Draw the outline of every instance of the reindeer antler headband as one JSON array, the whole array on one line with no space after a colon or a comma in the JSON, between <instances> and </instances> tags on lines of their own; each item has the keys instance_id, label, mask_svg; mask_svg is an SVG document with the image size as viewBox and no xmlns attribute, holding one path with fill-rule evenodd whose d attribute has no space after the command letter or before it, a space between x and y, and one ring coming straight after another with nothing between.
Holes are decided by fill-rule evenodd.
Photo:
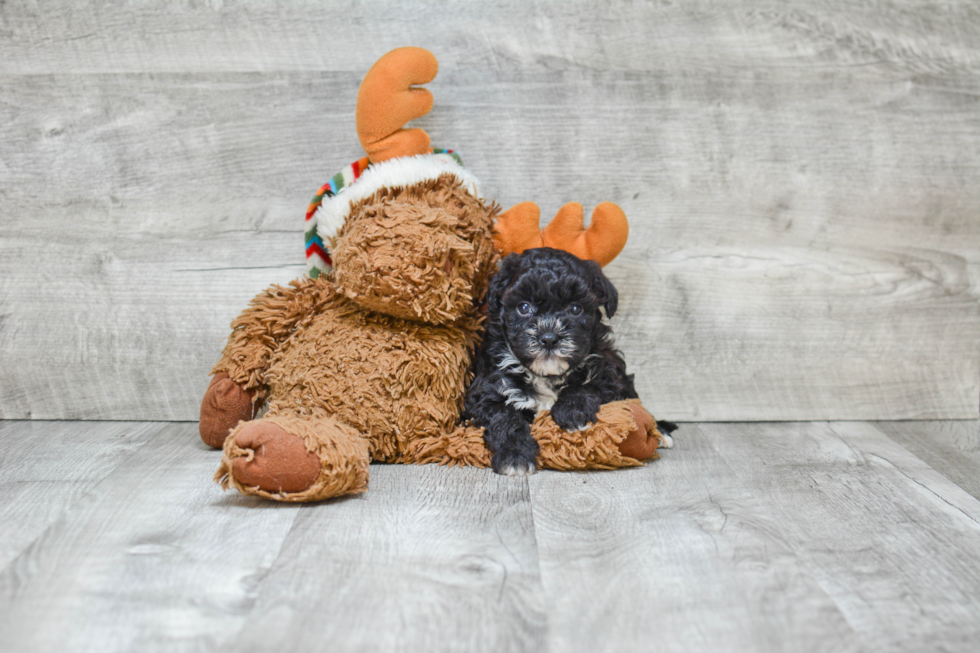
<instances>
[{"instance_id":1,"label":"reindeer antler headband","mask_svg":"<svg viewBox=\"0 0 980 653\"><path fill-rule=\"evenodd\" d=\"M308 274L312 279L333 268L329 250L333 240L349 216L351 205L386 187L406 186L437 178L448 171L475 195L479 194L478 180L463 167L461 159L453 150L431 148L428 134L420 128L405 129L404 124L427 113L432 109L433 100L430 91L416 86L434 80L439 64L430 51L415 47L406 47L394 50L381 57L367 73L359 88L356 115L358 137L367 154L338 173L318 190L307 209L305 233Z\"/></svg>"},{"instance_id":2,"label":"reindeer antler headband","mask_svg":"<svg viewBox=\"0 0 980 653\"><path fill-rule=\"evenodd\" d=\"M305 233L307 265L310 278L332 269L330 249L333 239L347 220L352 203L368 197L384 187L406 186L437 178L447 172L454 175L475 195L479 195L477 179L463 167L460 157L451 150L431 149L429 135L423 129L403 127L410 121L428 113L433 105L432 93L416 85L432 82L438 71L438 63L432 52L416 47L404 47L392 51L380 58L368 72L359 88L356 111L357 135L367 155L346 167L318 190L307 210ZM629 233L624 212L614 204L605 202L595 208L589 230L584 230L584 211L579 203L567 203L543 231L538 229L540 210L532 201L516 205L502 214L495 225L495 242L502 253L507 254L535 247L555 247L606 266L622 249Z\"/></svg>"},{"instance_id":3,"label":"reindeer antler headband","mask_svg":"<svg viewBox=\"0 0 980 653\"><path fill-rule=\"evenodd\" d=\"M586 260L594 260L602 267L613 260L622 250L627 240L629 228L625 214L619 206L610 202L600 203L593 211L589 228L584 229L584 208L579 202L566 203L543 230L539 229L540 209L534 202L525 202L512 207L500 215L495 225L494 239L497 247L503 254L519 253L532 248L549 247L566 251Z\"/></svg>"}]
</instances>

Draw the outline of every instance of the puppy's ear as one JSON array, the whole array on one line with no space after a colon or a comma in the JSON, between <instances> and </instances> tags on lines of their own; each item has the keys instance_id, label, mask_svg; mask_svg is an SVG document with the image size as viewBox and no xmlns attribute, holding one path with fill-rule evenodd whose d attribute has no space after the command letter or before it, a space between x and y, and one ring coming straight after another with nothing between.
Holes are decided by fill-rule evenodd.
<instances>
[{"instance_id":1,"label":"puppy's ear","mask_svg":"<svg viewBox=\"0 0 980 653\"><path fill-rule=\"evenodd\" d=\"M491 278L487 295L488 316L491 321L499 320L502 307L502 297L517 275L519 264L519 255L511 254L501 260L498 271Z\"/></svg>"},{"instance_id":2,"label":"puppy's ear","mask_svg":"<svg viewBox=\"0 0 980 653\"><path fill-rule=\"evenodd\" d=\"M603 273L599 264L594 261L587 261L592 277L592 291L596 296L600 304L605 310L606 317L610 318L615 314L618 304L618 292L614 286Z\"/></svg>"}]
</instances>

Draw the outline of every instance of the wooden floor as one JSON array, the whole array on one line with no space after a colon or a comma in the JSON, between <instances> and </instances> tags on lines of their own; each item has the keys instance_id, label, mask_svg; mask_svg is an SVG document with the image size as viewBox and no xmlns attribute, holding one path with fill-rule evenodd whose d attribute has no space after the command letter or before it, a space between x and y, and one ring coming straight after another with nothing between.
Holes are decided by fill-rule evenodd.
<instances>
[{"instance_id":1,"label":"wooden floor","mask_svg":"<svg viewBox=\"0 0 980 653\"><path fill-rule=\"evenodd\" d=\"M220 455L198 443L195 423L0 421L0 618L0 648L4 651L632 651L975 651L980 637L980 427L978 421L894 422L707 423L682 425L673 450L645 468L595 473L543 472L527 479L496 476L485 469L374 465L370 490L362 496L314 505L281 505L222 491L209 480Z\"/></svg>"}]
</instances>

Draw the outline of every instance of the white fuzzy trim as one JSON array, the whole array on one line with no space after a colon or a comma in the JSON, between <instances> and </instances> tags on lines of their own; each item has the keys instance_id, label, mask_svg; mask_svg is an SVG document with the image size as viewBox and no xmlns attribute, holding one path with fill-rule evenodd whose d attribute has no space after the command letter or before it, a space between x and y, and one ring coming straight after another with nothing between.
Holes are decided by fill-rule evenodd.
<instances>
[{"instance_id":1,"label":"white fuzzy trim","mask_svg":"<svg viewBox=\"0 0 980 653\"><path fill-rule=\"evenodd\" d=\"M381 189L387 187L404 187L435 179L445 173L451 173L459 179L466 190L479 197L478 180L448 154L427 154L410 157L400 157L375 164L364 171L356 182L342 189L333 198L324 198L315 215L318 233L326 244L332 244L333 239L343 226L349 216L351 205L369 197Z\"/></svg>"}]
</instances>

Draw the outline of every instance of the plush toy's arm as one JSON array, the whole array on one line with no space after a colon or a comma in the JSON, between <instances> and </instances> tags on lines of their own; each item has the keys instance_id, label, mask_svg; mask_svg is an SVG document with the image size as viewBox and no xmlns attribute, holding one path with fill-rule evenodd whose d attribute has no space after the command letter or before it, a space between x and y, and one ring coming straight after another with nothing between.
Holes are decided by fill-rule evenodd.
<instances>
[{"instance_id":1,"label":"plush toy's arm","mask_svg":"<svg viewBox=\"0 0 980 653\"><path fill-rule=\"evenodd\" d=\"M657 448L667 442L653 418L640 404L637 399L605 403L599 411L596 422L582 431L568 432L557 425L548 410L539 414L530 429L540 448L538 468L559 470L610 469L643 465L642 461L658 457ZM491 454L484 441L484 428L463 424L450 433L412 440L396 462L422 464L431 463L491 467Z\"/></svg>"},{"instance_id":2,"label":"plush toy's arm","mask_svg":"<svg viewBox=\"0 0 980 653\"><path fill-rule=\"evenodd\" d=\"M322 276L316 280L308 278L293 281L286 287L275 285L262 292L251 301L248 308L232 322L232 332L223 351L222 356L212 370L212 374L226 373L233 381L245 390L254 391L256 403L264 400L267 389L263 378L274 352L297 328L309 322L334 294L327 278Z\"/></svg>"},{"instance_id":3,"label":"plush toy's arm","mask_svg":"<svg viewBox=\"0 0 980 653\"><path fill-rule=\"evenodd\" d=\"M632 399L603 404L596 417L596 422L579 431L566 431L557 424L549 411L540 412L532 425L532 432L541 449L538 463L541 468L562 470L585 469L610 469L642 465L641 461L659 457L656 450L664 441L654 419L640 404L638 400Z\"/></svg>"}]
</instances>

